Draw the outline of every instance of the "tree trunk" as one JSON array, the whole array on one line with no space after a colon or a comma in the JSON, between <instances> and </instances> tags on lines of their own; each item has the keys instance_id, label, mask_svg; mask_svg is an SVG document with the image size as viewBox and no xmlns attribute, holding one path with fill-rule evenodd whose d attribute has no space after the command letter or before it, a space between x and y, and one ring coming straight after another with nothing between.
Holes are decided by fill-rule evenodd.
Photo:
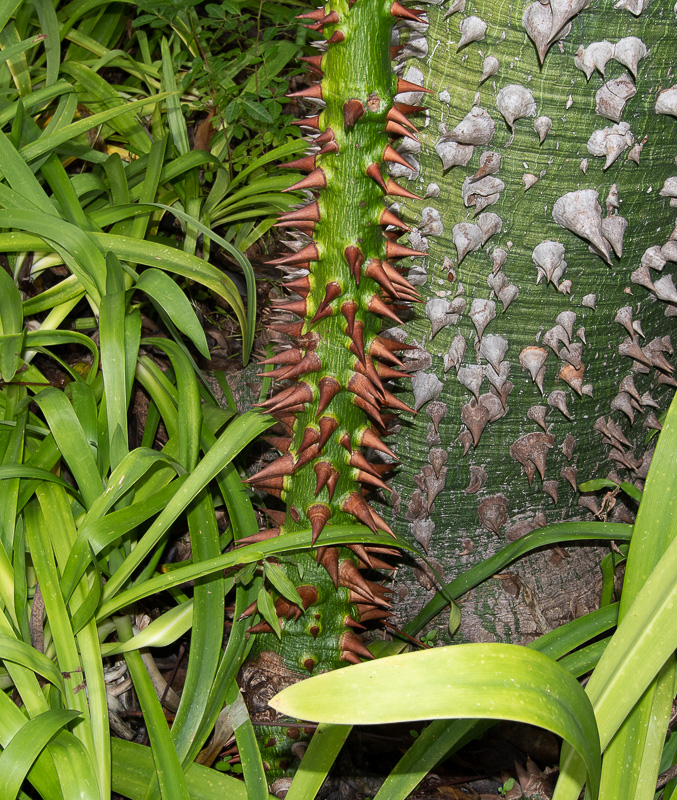
<instances>
[{"instance_id":1,"label":"tree trunk","mask_svg":"<svg viewBox=\"0 0 677 800\"><path fill-rule=\"evenodd\" d=\"M393 480L392 523L398 533L420 542L448 580L536 526L593 515L628 522L633 511L619 497L579 493L576 483L609 475L642 486L654 443L646 441L672 396L672 318L677 312L677 297L671 272L677 256L674 118L677 111L677 87L671 88L673 8L666 2L520 4L459 1L429 10L430 27L409 20L399 24L403 77L432 89L420 146L408 139L399 149L413 168L390 167L403 185L426 199L402 203L401 217L421 220L409 243L429 256L408 275L425 298L409 322L393 333L420 348L407 354L413 377L413 403L419 412L412 424L402 420L395 442L403 464ZM466 598L457 641L526 641L596 606L600 581L598 549L568 547L522 561ZM398 615L405 622L435 590L428 570L400 571ZM404 99L419 103L421 93Z\"/></svg>"},{"instance_id":2,"label":"tree trunk","mask_svg":"<svg viewBox=\"0 0 677 800\"><path fill-rule=\"evenodd\" d=\"M380 408L402 405L388 390L394 344L378 338L378 315L388 316L381 289L397 304L413 292L386 262L404 253L378 226L421 220L409 234L409 246L426 255L408 275L425 300L388 336L416 349L404 351L413 379L409 398L419 415L402 414L390 443L402 462L393 479L389 520L396 532L421 544L448 580L535 527L592 513L627 522L633 512L620 499L579 494L577 482L610 474L640 485L648 470L652 433L675 385L669 334L677 300L670 269L677 253L673 230L677 178L669 138L677 109L677 87L670 88L672 9L657 0L644 9L559 0L522 6L479 0L470 9L460 0L447 10L430 6L430 30L417 18L398 23L405 93L391 106L396 83L388 71L387 52L391 5L380 0L335 0L313 17L328 36L326 55L310 63L325 74L320 84L301 93L327 103L320 115L307 121L321 136L322 151L297 165L313 171L299 186L316 193L304 209L282 218L301 227L295 253L277 260L293 273L288 288L297 294L282 309L302 318L276 324L294 345L275 357L276 377L296 381L265 404L284 426L275 444L284 455L249 480L287 503L287 515L273 513L281 536L310 528L321 538L323 526L359 521L376 531L387 530L387 507L366 506L360 483L371 489L381 475L360 453L379 443ZM279 597L282 640L263 622L244 678L251 712L256 722L276 722L265 700L291 680L368 656L352 627L385 614L382 588L357 574L369 560L361 550L337 552L318 539L317 558L304 554L286 572L304 591L305 614ZM465 599L458 640L527 640L597 605L599 551L573 547L524 560ZM272 779L296 765L308 733L284 724L263 731L264 757ZM437 588L425 566L401 569L394 584L400 621L408 620ZM432 90L418 141L406 137L398 147L410 170L386 146L423 96L414 83ZM423 203L382 178L380 161ZM383 192L398 198L397 217L383 215Z\"/></svg>"}]
</instances>

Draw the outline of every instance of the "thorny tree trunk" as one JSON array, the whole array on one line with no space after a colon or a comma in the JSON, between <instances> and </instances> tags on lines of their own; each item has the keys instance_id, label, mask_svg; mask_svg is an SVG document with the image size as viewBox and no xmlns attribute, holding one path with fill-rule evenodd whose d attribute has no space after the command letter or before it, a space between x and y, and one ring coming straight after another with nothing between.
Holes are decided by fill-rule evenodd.
<instances>
[{"instance_id":1,"label":"thorny tree trunk","mask_svg":"<svg viewBox=\"0 0 677 800\"><path fill-rule=\"evenodd\" d=\"M643 485L653 445L645 442L673 393L672 316L677 315L677 295L672 278L677 258L675 136L677 89L673 75L675 11L666 0L555 0L531 3L454 0L429 9L430 28L414 22L399 23L405 78L433 90L420 146L408 139L400 149L414 169L390 168L404 186L426 198L422 203L405 201L401 217L422 221L408 240L429 256L408 274L426 300L400 334L421 348L408 354L417 416L412 424L403 421L395 442L403 464L391 484L395 491L391 522L398 533L416 539L449 579L535 527L599 513L603 495L581 495L574 486L584 480L609 475ZM599 590L598 550L567 547L520 562L467 597L457 641L527 640L595 606ZM404 569L398 576L400 620L409 619L434 590L429 574ZM630 521L621 496L600 511L612 521ZM416 104L422 94L404 98Z\"/></svg>"}]
</instances>

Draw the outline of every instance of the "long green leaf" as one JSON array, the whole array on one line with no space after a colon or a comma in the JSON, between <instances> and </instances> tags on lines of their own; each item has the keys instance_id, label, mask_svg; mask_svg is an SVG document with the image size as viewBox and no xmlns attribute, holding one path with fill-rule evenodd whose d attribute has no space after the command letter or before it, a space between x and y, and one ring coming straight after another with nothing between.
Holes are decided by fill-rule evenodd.
<instances>
[{"instance_id":1,"label":"long green leaf","mask_svg":"<svg viewBox=\"0 0 677 800\"><path fill-rule=\"evenodd\" d=\"M78 716L77 711L52 709L30 720L17 732L0 755L0 773L2 777L2 783L0 787L0 800L15 800L26 776L34 762L49 742L61 729Z\"/></svg>"},{"instance_id":2,"label":"long green leaf","mask_svg":"<svg viewBox=\"0 0 677 800\"><path fill-rule=\"evenodd\" d=\"M130 102L120 106L97 113L66 126L54 133L42 137L36 141L23 147L20 152L24 159L29 162L53 150L59 146L76 138L82 134L120 116L148 108L166 99L168 93L159 93L152 97Z\"/></svg>"},{"instance_id":3,"label":"long green leaf","mask_svg":"<svg viewBox=\"0 0 677 800\"><path fill-rule=\"evenodd\" d=\"M272 421L265 415L249 412L233 422L221 436L170 501L165 509L138 542L135 548L105 586L104 600L110 600L151 551L162 539L172 524L202 490L222 469L226 467L239 451L255 437L269 427Z\"/></svg>"},{"instance_id":4,"label":"long green leaf","mask_svg":"<svg viewBox=\"0 0 677 800\"><path fill-rule=\"evenodd\" d=\"M269 704L279 712L295 718L338 724L379 724L450 717L467 718L508 719L536 725L552 731L566 739L584 762L593 798L597 796L601 766L600 745L592 707L584 691L573 677L553 660L543 654L519 646L496 644L470 644L437 648L385 658L317 676L289 687L275 696Z\"/></svg>"},{"instance_id":5,"label":"long green leaf","mask_svg":"<svg viewBox=\"0 0 677 800\"><path fill-rule=\"evenodd\" d=\"M142 800L149 782L154 775L156 769L151 748L120 739L112 739L113 765L113 790L132 800ZM198 764L191 764L187 770L185 780L192 800L248 800L247 790L243 781ZM275 800L271 795L268 800Z\"/></svg>"}]
</instances>

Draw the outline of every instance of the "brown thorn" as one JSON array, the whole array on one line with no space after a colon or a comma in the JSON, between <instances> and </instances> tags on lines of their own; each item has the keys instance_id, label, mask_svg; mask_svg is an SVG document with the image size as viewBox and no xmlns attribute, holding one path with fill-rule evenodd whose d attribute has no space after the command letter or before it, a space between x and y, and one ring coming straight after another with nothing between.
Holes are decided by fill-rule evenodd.
<instances>
[{"instance_id":1,"label":"brown thorn","mask_svg":"<svg viewBox=\"0 0 677 800\"><path fill-rule=\"evenodd\" d=\"M420 15L426 13L422 10L411 10L407 9L395 0L390 7L390 14L391 16L403 18L418 22L421 22Z\"/></svg>"},{"instance_id":2,"label":"brown thorn","mask_svg":"<svg viewBox=\"0 0 677 800\"><path fill-rule=\"evenodd\" d=\"M304 13L296 16L297 19L309 19L317 21L321 19L325 16L325 11L324 7L320 7L309 12Z\"/></svg>"},{"instance_id":3,"label":"brown thorn","mask_svg":"<svg viewBox=\"0 0 677 800\"><path fill-rule=\"evenodd\" d=\"M335 588L338 588L339 572L339 550L335 547L328 547L318 560L321 565L325 568L334 584Z\"/></svg>"},{"instance_id":4,"label":"brown thorn","mask_svg":"<svg viewBox=\"0 0 677 800\"><path fill-rule=\"evenodd\" d=\"M267 509L262 509L267 516L274 522L276 526L280 527L285 523L286 517L286 512L274 509L269 509L265 508Z\"/></svg>"},{"instance_id":5,"label":"brown thorn","mask_svg":"<svg viewBox=\"0 0 677 800\"><path fill-rule=\"evenodd\" d=\"M241 621L252 616L256 612L257 606L257 601L254 601L246 608L238 618L238 621Z\"/></svg>"},{"instance_id":6,"label":"brown thorn","mask_svg":"<svg viewBox=\"0 0 677 800\"><path fill-rule=\"evenodd\" d=\"M327 44L335 44L344 41L345 37L342 31L336 30L328 40L327 38Z\"/></svg>"},{"instance_id":7,"label":"brown thorn","mask_svg":"<svg viewBox=\"0 0 677 800\"><path fill-rule=\"evenodd\" d=\"M378 477L378 473L374 470L372 465L367 460L363 454L358 450L353 450L349 461L350 465L357 468L362 471L369 473L374 477Z\"/></svg>"},{"instance_id":8,"label":"brown thorn","mask_svg":"<svg viewBox=\"0 0 677 800\"><path fill-rule=\"evenodd\" d=\"M298 209L281 214L277 220L281 222L285 221L300 220L320 221L320 213L318 201L314 201Z\"/></svg>"},{"instance_id":9,"label":"brown thorn","mask_svg":"<svg viewBox=\"0 0 677 800\"><path fill-rule=\"evenodd\" d=\"M392 106L404 114L407 115L419 113L426 110L425 106L404 103L397 101Z\"/></svg>"},{"instance_id":10,"label":"brown thorn","mask_svg":"<svg viewBox=\"0 0 677 800\"><path fill-rule=\"evenodd\" d=\"M346 129L354 126L357 121L365 114L365 108L361 101L352 97L344 103L343 108L344 125Z\"/></svg>"},{"instance_id":11,"label":"brown thorn","mask_svg":"<svg viewBox=\"0 0 677 800\"><path fill-rule=\"evenodd\" d=\"M305 299L299 300L285 300L278 300L273 307L276 310L295 314L301 317L305 316L307 312L307 303Z\"/></svg>"},{"instance_id":12,"label":"brown thorn","mask_svg":"<svg viewBox=\"0 0 677 800\"><path fill-rule=\"evenodd\" d=\"M334 470L334 469L331 463L326 461L321 461L314 464L313 468L316 474L316 484L315 495L316 497L327 484Z\"/></svg>"},{"instance_id":13,"label":"brown thorn","mask_svg":"<svg viewBox=\"0 0 677 800\"><path fill-rule=\"evenodd\" d=\"M322 53L321 55L301 57L298 59L308 64L310 69L315 73L323 77L323 72L321 66L321 62L323 57Z\"/></svg>"},{"instance_id":14,"label":"brown thorn","mask_svg":"<svg viewBox=\"0 0 677 800\"><path fill-rule=\"evenodd\" d=\"M331 435L336 429L338 427L338 423L335 418L328 416L324 416L319 419L320 437L318 444L322 449Z\"/></svg>"},{"instance_id":15,"label":"brown thorn","mask_svg":"<svg viewBox=\"0 0 677 800\"><path fill-rule=\"evenodd\" d=\"M352 453L352 446L350 434L348 432L344 432L339 439L339 444L350 453Z\"/></svg>"},{"instance_id":16,"label":"brown thorn","mask_svg":"<svg viewBox=\"0 0 677 800\"><path fill-rule=\"evenodd\" d=\"M416 415L416 412L405 403L388 391L384 389L384 398L383 405L388 408L395 408L402 411L407 411Z\"/></svg>"},{"instance_id":17,"label":"brown thorn","mask_svg":"<svg viewBox=\"0 0 677 800\"><path fill-rule=\"evenodd\" d=\"M396 196L413 199L422 200L422 198L412 193L400 186L393 180L389 178L386 182L387 194L391 196Z\"/></svg>"},{"instance_id":18,"label":"brown thorn","mask_svg":"<svg viewBox=\"0 0 677 800\"><path fill-rule=\"evenodd\" d=\"M319 260L319 254L315 243L311 242L300 250L282 257L272 260L266 263L273 265L297 264L308 261L315 261Z\"/></svg>"},{"instance_id":19,"label":"brown thorn","mask_svg":"<svg viewBox=\"0 0 677 800\"><path fill-rule=\"evenodd\" d=\"M314 137L312 141L314 145L319 145L330 142L335 140L335 135L333 130L331 127L327 127L323 132Z\"/></svg>"},{"instance_id":20,"label":"brown thorn","mask_svg":"<svg viewBox=\"0 0 677 800\"><path fill-rule=\"evenodd\" d=\"M394 60L404 51L405 47L404 45L394 45L389 47L389 57L392 62Z\"/></svg>"},{"instance_id":21,"label":"brown thorn","mask_svg":"<svg viewBox=\"0 0 677 800\"><path fill-rule=\"evenodd\" d=\"M379 408L370 403L358 395L355 395L353 399L353 404L360 408L372 417L372 419L379 425L384 426L384 421L380 414Z\"/></svg>"},{"instance_id":22,"label":"brown thorn","mask_svg":"<svg viewBox=\"0 0 677 800\"><path fill-rule=\"evenodd\" d=\"M386 194L387 191L386 184L381 172L380 167L376 162L370 164L365 171L367 176L373 179Z\"/></svg>"},{"instance_id":23,"label":"brown thorn","mask_svg":"<svg viewBox=\"0 0 677 800\"><path fill-rule=\"evenodd\" d=\"M333 309L329 306L325 306L317 309L313 317L308 324L311 326L322 319L329 317L333 315Z\"/></svg>"},{"instance_id":24,"label":"brown thorn","mask_svg":"<svg viewBox=\"0 0 677 800\"><path fill-rule=\"evenodd\" d=\"M296 387L292 386L282 390L272 397L256 405L261 408L268 409L277 405L279 402L284 400L292 394Z\"/></svg>"},{"instance_id":25,"label":"brown thorn","mask_svg":"<svg viewBox=\"0 0 677 800\"><path fill-rule=\"evenodd\" d=\"M368 506L360 494L352 491L344 501L341 507L343 511L355 517L360 522L368 527L375 533L377 533L377 528L372 517Z\"/></svg>"},{"instance_id":26,"label":"brown thorn","mask_svg":"<svg viewBox=\"0 0 677 800\"><path fill-rule=\"evenodd\" d=\"M331 376L325 376L318 382L319 392L319 399L318 410L316 416L320 415L328 405L335 395L341 390L341 386L337 379Z\"/></svg>"},{"instance_id":27,"label":"brown thorn","mask_svg":"<svg viewBox=\"0 0 677 800\"><path fill-rule=\"evenodd\" d=\"M391 225L406 231L411 231L411 227L402 222L394 213L387 209L383 209L379 217L379 224L384 226Z\"/></svg>"},{"instance_id":28,"label":"brown thorn","mask_svg":"<svg viewBox=\"0 0 677 800\"><path fill-rule=\"evenodd\" d=\"M406 378L412 378L411 374L390 368L390 367L379 362L375 362L378 375L383 380Z\"/></svg>"},{"instance_id":29,"label":"brown thorn","mask_svg":"<svg viewBox=\"0 0 677 800\"><path fill-rule=\"evenodd\" d=\"M248 629L247 633L274 633L273 628L267 622L263 621Z\"/></svg>"},{"instance_id":30,"label":"brown thorn","mask_svg":"<svg viewBox=\"0 0 677 800\"><path fill-rule=\"evenodd\" d=\"M356 635L350 632L345 632L340 639L339 646L346 651L352 652L366 659L374 659L373 655Z\"/></svg>"},{"instance_id":31,"label":"brown thorn","mask_svg":"<svg viewBox=\"0 0 677 800\"><path fill-rule=\"evenodd\" d=\"M340 654L340 660L347 663L352 664L358 664L362 663L361 659L354 653L350 651L342 651Z\"/></svg>"},{"instance_id":32,"label":"brown thorn","mask_svg":"<svg viewBox=\"0 0 677 800\"><path fill-rule=\"evenodd\" d=\"M311 234L315 231L316 223L312 221L292 221L290 222L281 222L275 223L273 227L280 228L295 228L301 231L305 231Z\"/></svg>"},{"instance_id":33,"label":"brown thorn","mask_svg":"<svg viewBox=\"0 0 677 800\"><path fill-rule=\"evenodd\" d=\"M416 92L433 93L431 89L427 89L414 83L410 82L398 77L397 84L396 93L399 94L401 93Z\"/></svg>"},{"instance_id":34,"label":"brown thorn","mask_svg":"<svg viewBox=\"0 0 677 800\"><path fill-rule=\"evenodd\" d=\"M326 505L317 503L311 506L306 510L306 514L311 524L312 534L312 544L314 545L321 532L332 515L331 509Z\"/></svg>"},{"instance_id":35,"label":"brown thorn","mask_svg":"<svg viewBox=\"0 0 677 800\"><path fill-rule=\"evenodd\" d=\"M375 368L373 360L370 356L365 356L364 362L359 360L355 363L354 368L355 372L365 376L372 382L380 394L383 387L382 382Z\"/></svg>"},{"instance_id":36,"label":"brown thorn","mask_svg":"<svg viewBox=\"0 0 677 800\"><path fill-rule=\"evenodd\" d=\"M310 673L312 673L316 665L315 661L311 658L310 657L306 659L305 659L303 663L305 669Z\"/></svg>"},{"instance_id":37,"label":"brown thorn","mask_svg":"<svg viewBox=\"0 0 677 800\"><path fill-rule=\"evenodd\" d=\"M358 611L360 620L365 622L374 620L379 621L385 620L392 616L392 613L374 606L369 606L366 604L356 604Z\"/></svg>"},{"instance_id":38,"label":"brown thorn","mask_svg":"<svg viewBox=\"0 0 677 800\"><path fill-rule=\"evenodd\" d=\"M341 304L341 311L347 322L347 332L349 336L352 336L354 328L355 317L358 307L357 301L349 300Z\"/></svg>"},{"instance_id":39,"label":"brown thorn","mask_svg":"<svg viewBox=\"0 0 677 800\"><path fill-rule=\"evenodd\" d=\"M372 602L376 602L377 598L370 588L370 582L364 578L357 567L352 560L348 558L341 562L339 568L339 584L357 592Z\"/></svg>"},{"instance_id":40,"label":"brown thorn","mask_svg":"<svg viewBox=\"0 0 677 800\"><path fill-rule=\"evenodd\" d=\"M281 191L284 193L299 190L325 189L327 185L326 176L323 169L320 167L313 171L307 176L291 186Z\"/></svg>"},{"instance_id":41,"label":"brown thorn","mask_svg":"<svg viewBox=\"0 0 677 800\"><path fill-rule=\"evenodd\" d=\"M296 169L308 173L312 172L316 167L316 155L311 155L278 165L282 168Z\"/></svg>"},{"instance_id":42,"label":"brown thorn","mask_svg":"<svg viewBox=\"0 0 677 800\"><path fill-rule=\"evenodd\" d=\"M352 341L351 350L352 348L361 361L364 361L365 357L365 353L363 333L363 322L360 320L356 320L353 326L352 333L349 335Z\"/></svg>"},{"instance_id":43,"label":"brown thorn","mask_svg":"<svg viewBox=\"0 0 677 800\"><path fill-rule=\"evenodd\" d=\"M344 625L352 628L357 629L365 630L365 626L362 625L351 617L352 616L347 616L344 620Z\"/></svg>"},{"instance_id":44,"label":"brown thorn","mask_svg":"<svg viewBox=\"0 0 677 800\"><path fill-rule=\"evenodd\" d=\"M286 95L287 98L307 98L323 100L322 87L320 83L319 83L305 88L299 91L293 92Z\"/></svg>"},{"instance_id":45,"label":"brown thorn","mask_svg":"<svg viewBox=\"0 0 677 800\"><path fill-rule=\"evenodd\" d=\"M364 568L372 568L372 560L364 546L360 544L354 544L352 545L346 545L347 549L350 549L358 558L364 564ZM358 568L363 568L362 566L358 564Z\"/></svg>"},{"instance_id":46,"label":"brown thorn","mask_svg":"<svg viewBox=\"0 0 677 800\"><path fill-rule=\"evenodd\" d=\"M294 366L298 364L302 361L303 357L301 350L297 348L284 350L272 357L263 360L259 362L259 365L279 365Z\"/></svg>"},{"instance_id":47,"label":"brown thorn","mask_svg":"<svg viewBox=\"0 0 677 800\"><path fill-rule=\"evenodd\" d=\"M407 257L425 257L427 253L409 248L396 243L388 241L385 246L387 259L397 259Z\"/></svg>"},{"instance_id":48,"label":"brown thorn","mask_svg":"<svg viewBox=\"0 0 677 800\"><path fill-rule=\"evenodd\" d=\"M272 436L268 437L264 436L261 438L273 447L278 450L283 454L287 452L292 441L291 437L280 437Z\"/></svg>"},{"instance_id":49,"label":"brown thorn","mask_svg":"<svg viewBox=\"0 0 677 800\"><path fill-rule=\"evenodd\" d=\"M300 295L306 297L311 288L309 276L305 276L282 284L284 288L292 292Z\"/></svg>"},{"instance_id":50,"label":"brown thorn","mask_svg":"<svg viewBox=\"0 0 677 800\"><path fill-rule=\"evenodd\" d=\"M420 131L412 124L404 113L396 107L392 107L387 113L386 118L389 120L411 129L416 133ZM411 169L411 164L406 165Z\"/></svg>"},{"instance_id":51,"label":"brown thorn","mask_svg":"<svg viewBox=\"0 0 677 800\"><path fill-rule=\"evenodd\" d=\"M397 458L395 454L381 439L371 428L365 428L360 438L360 445L363 447L368 447L384 453L394 458Z\"/></svg>"},{"instance_id":52,"label":"brown thorn","mask_svg":"<svg viewBox=\"0 0 677 800\"><path fill-rule=\"evenodd\" d=\"M319 130L319 122L320 114L304 118L299 120L295 120L291 122L292 125L300 127L307 127L313 129Z\"/></svg>"},{"instance_id":53,"label":"brown thorn","mask_svg":"<svg viewBox=\"0 0 677 800\"><path fill-rule=\"evenodd\" d=\"M350 391L362 397L369 402L376 405L380 402L380 393L367 376L354 372L347 384L346 388Z\"/></svg>"},{"instance_id":54,"label":"brown thorn","mask_svg":"<svg viewBox=\"0 0 677 800\"><path fill-rule=\"evenodd\" d=\"M372 356L388 362L397 364L397 365L402 367L405 365L394 355L393 350L397 348L391 348L388 343L393 340L388 340L383 337L375 337L372 341L369 347L369 352ZM395 342L394 345L399 345L400 343Z\"/></svg>"},{"instance_id":55,"label":"brown thorn","mask_svg":"<svg viewBox=\"0 0 677 800\"><path fill-rule=\"evenodd\" d=\"M320 432L316 429L309 426L305 429L302 441L298 448L298 453L304 450L311 445L319 442L320 436Z\"/></svg>"},{"instance_id":56,"label":"brown thorn","mask_svg":"<svg viewBox=\"0 0 677 800\"><path fill-rule=\"evenodd\" d=\"M386 133L396 136L401 136L412 139L417 142L421 141L406 128L400 124L390 120L386 124L385 129Z\"/></svg>"},{"instance_id":57,"label":"brown thorn","mask_svg":"<svg viewBox=\"0 0 677 800\"><path fill-rule=\"evenodd\" d=\"M331 140L324 144L318 153L318 155L321 155L337 153L339 152L339 145L335 140Z\"/></svg>"},{"instance_id":58,"label":"brown thorn","mask_svg":"<svg viewBox=\"0 0 677 800\"><path fill-rule=\"evenodd\" d=\"M313 391L309 384L301 381L294 389L291 394L285 396L282 402L269 409L269 412L273 413L282 409L298 404L303 404L312 401L313 397Z\"/></svg>"},{"instance_id":59,"label":"brown thorn","mask_svg":"<svg viewBox=\"0 0 677 800\"><path fill-rule=\"evenodd\" d=\"M363 483L369 484L386 490L392 493L393 490L382 480L362 470L358 470L357 479Z\"/></svg>"},{"instance_id":60,"label":"brown thorn","mask_svg":"<svg viewBox=\"0 0 677 800\"><path fill-rule=\"evenodd\" d=\"M264 376L288 380L295 379L303 375L316 372L320 370L322 365L319 356L315 353L310 352L297 365L284 368L280 368L268 373L263 373Z\"/></svg>"},{"instance_id":61,"label":"brown thorn","mask_svg":"<svg viewBox=\"0 0 677 800\"><path fill-rule=\"evenodd\" d=\"M364 262L365 258L359 247L355 245L349 245L344 250L344 256L349 266L351 274L354 276L357 283L359 286L361 267Z\"/></svg>"},{"instance_id":62,"label":"brown thorn","mask_svg":"<svg viewBox=\"0 0 677 800\"><path fill-rule=\"evenodd\" d=\"M250 544L254 544L274 538L280 535L280 528L272 528L259 531L255 534L239 539L235 544L236 547L244 546ZM244 611L242 616L245 616Z\"/></svg>"},{"instance_id":63,"label":"brown thorn","mask_svg":"<svg viewBox=\"0 0 677 800\"><path fill-rule=\"evenodd\" d=\"M394 321L398 324L403 324L402 320L392 310L377 294L374 294L368 304L368 308L370 312L392 319Z\"/></svg>"},{"instance_id":64,"label":"brown thorn","mask_svg":"<svg viewBox=\"0 0 677 800\"><path fill-rule=\"evenodd\" d=\"M275 330L295 338L298 338L302 336L302 332L305 322L303 321L291 323L287 321L287 317L284 312L284 308L279 308L280 314L281 315L272 317L267 326L270 330Z\"/></svg>"},{"instance_id":65,"label":"brown thorn","mask_svg":"<svg viewBox=\"0 0 677 800\"><path fill-rule=\"evenodd\" d=\"M315 604L319 597L318 589L312 585L303 585L296 588L301 599L304 610Z\"/></svg>"},{"instance_id":66,"label":"brown thorn","mask_svg":"<svg viewBox=\"0 0 677 800\"><path fill-rule=\"evenodd\" d=\"M315 30L320 29L326 25L333 25L339 23L339 17L338 13L334 9L330 13L318 20L315 24L310 26L305 26Z\"/></svg>"},{"instance_id":67,"label":"brown thorn","mask_svg":"<svg viewBox=\"0 0 677 800\"><path fill-rule=\"evenodd\" d=\"M391 528L379 514L369 505L369 510L372 516L377 527L390 535L394 538L396 538L395 534Z\"/></svg>"},{"instance_id":68,"label":"brown thorn","mask_svg":"<svg viewBox=\"0 0 677 800\"><path fill-rule=\"evenodd\" d=\"M316 458L321 454L321 450L318 444L316 443L309 445L306 449L299 453L297 461L295 466L295 470L299 469Z\"/></svg>"},{"instance_id":69,"label":"brown thorn","mask_svg":"<svg viewBox=\"0 0 677 800\"><path fill-rule=\"evenodd\" d=\"M335 281L331 281L326 286L325 291L325 295L319 306L318 311L325 308L338 297L343 293L343 291L339 283Z\"/></svg>"},{"instance_id":70,"label":"brown thorn","mask_svg":"<svg viewBox=\"0 0 677 800\"><path fill-rule=\"evenodd\" d=\"M397 295L397 292L387 273L385 272L379 259L371 259L368 263L364 273L393 295Z\"/></svg>"},{"instance_id":71,"label":"brown thorn","mask_svg":"<svg viewBox=\"0 0 677 800\"><path fill-rule=\"evenodd\" d=\"M282 477L293 474L295 466L295 461L293 455L289 453L276 459L264 467L255 475L242 481L246 483L256 483L264 481L269 478L276 477Z\"/></svg>"}]
</instances>

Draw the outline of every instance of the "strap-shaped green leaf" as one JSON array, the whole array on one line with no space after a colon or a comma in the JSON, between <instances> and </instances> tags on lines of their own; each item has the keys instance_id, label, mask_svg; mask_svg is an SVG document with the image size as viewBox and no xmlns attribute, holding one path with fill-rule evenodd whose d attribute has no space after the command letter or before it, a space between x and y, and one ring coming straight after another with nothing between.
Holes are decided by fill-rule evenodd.
<instances>
[{"instance_id":1,"label":"strap-shaped green leaf","mask_svg":"<svg viewBox=\"0 0 677 800\"><path fill-rule=\"evenodd\" d=\"M599 784L601 761L599 740L592 706L580 685L566 670L544 654L520 646L497 644L468 644L430 649L367 662L311 678L288 687L270 700L270 705L279 712L295 718L338 724L383 724L407 721L447 718L472 718L507 719L536 725L552 731L568 741L584 762L592 794L596 797Z\"/></svg>"},{"instance_id":2,"label":"strap-shaped green leaf","mask_svg":"<svg viewBox=\"0 0 677 800\"><path fill-rule=\"evenodd\" d=\"M52 709L28 721L12 738L0 755L0 773L2 777L2 783L0 787L0 800L14 800L18 794L22 784L33 763L52 738L66 725L78 716L78 712L71 710L62 710Z\"/></svg>"},{"instance_id":3,"label":"strap-shaped green leaf","mask_svg":"<svg viewBox=\"0 0 677 800\"><path fill-rule=\"evenodd\" d=\"M155 300L168 314L172 321L181 332L188 336L198 350L205 358L209 358L209 351L204 331L198 320L194 309L185 294L167 274L159 270L153 269L146 269L141 274L136 284L135 288L144 292Z\"/></svg>"},{"instance_id":4,"label":"strap-shaped green leaf","mask_svg":"<svg viewBox=\"0 0 677 800\"><path fill-rule=\"evenodd\" d=\"M0 660L5 660L20 664L47 679L63 693L63 677L52 661L33 647L4 633L0 633Z\"/></svg>"}]
</instances>

